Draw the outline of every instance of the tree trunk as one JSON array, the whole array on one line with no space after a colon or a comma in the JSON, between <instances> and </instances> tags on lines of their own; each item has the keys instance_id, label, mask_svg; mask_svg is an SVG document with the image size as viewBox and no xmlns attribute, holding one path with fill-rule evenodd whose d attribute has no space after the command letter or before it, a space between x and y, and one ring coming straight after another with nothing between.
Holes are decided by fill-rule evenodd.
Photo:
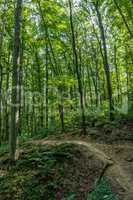
<instances>
[{"instance_id":1,"label":"tree trunk","mask_svg":"<svg viewBox=\"0 0 133 200\"><path fill-rule=\"evenodd\" d=\"M78 87L80 98L80 105L82 117L82 124L83 134L86 134L85 118L84 104L83 97L83 90L81 76L79 67L78 58L76 46L75 34L74 30L73 21L73 16L72 5L71 0L67 0L69 1L70 17L70 24L71 30L72 40L72 44L73 54L75 67L78 83Z\"/></svg>"},{"instance_id":2,"label":"tree trunk","mask_svg":"<svg viewBox=\"0 0 133 200\"><path fill-rule=\"evenodd\" d=\"M45 51L46 61L45 65L46 67L46 100L45 98L46 104L46 129L48 129L48 121L49 117L48 112L49 111L48 108L48 94L49 90L48 83L49 78L48 67L48 45L46 42L46 47Z\"/></svg>"},{"instance_id":3,"label":"tree trunk","mask_svg":"<svg viewBox=\"0 0 133 200\"><path fill-rule=\"evenodd\" d=\"M1 143L2 139L1 141L2 137L1 139L2 135L2 131L1 127L2 123L2 89L3 75L3 70L1 60L2 55L3 41L3 37L4 33L3 31L0 35L0 145ZM2 25L2 29L4 29L4 22Z\"/></svg>"},{"instance_id":4,"label":"tree trunk","mask_svg":"<svg viewBox=\"0 0 133 200\"><path fill-rule=\"evenodd\" d=\"M104 68L106 77L107 87L109 102L109 110L110 120L113 120L114 116L113 115L114 108L113 104L112 91L111 81L110 74L110 70L108 61L107 48L106 42L105 33L102 21L101 14L99 10L98 2L95 4L94 4L96 11L98 19L100 32L101 34L101 38L103 46L104 56Z\"/></svg>"},{"instance_id":5,"label":"tree trunk","mask_svg":"<svg viewBox=\"0 0 133 200\"><path fill-rule=\"evenodd\" d=\"M58 105L60 118L61 122L61 127L63 133L65 130L64 117L64 105L63 92L63 88L58 88L60 99L59 100L59 104Z\"/></svg>"},{"instance_id":6,"label":"tree trunk","mask_svg":"<svg viewBox=\"0 0 133 200\"><path fill-rule=\"evenodd\" d=\"M19 100L18 100L20 104L19 109L19 119L18 124L19 122L18 127L18 134L21 135L21 127L22 129L21 123L22 125L21 121L22 105L21 106L22 102L22 86L23 82L22 84L23 80L23 64L24 58L23 60L24 56L23 53L24 55L24 46L23 39L21 43L20 58L20 63L18 76L19 82L19 95L18 93L19 97L18 96Z\"/></svg>"},{"instance_id":7,"label":"tree trunk","mask_svg":"<svg viewBox=\"0 0 133 200\"><path fill-rule=\"evenodd\" d=\"M10 149L10 157L11 161L15 161L16 143L18 131L18 113L19 109L18 94L18 88L19 80L18 75L19 63L20 45L20 29L21 23L22 5L22 0L17 0L16 4L15 15L15 24L14 33L13 50L13 61L12 78L12 91L11 108L11 130L9 139Z\"/></svg>"},{"instance_id":8,"label":"tree trunk","mask_svg":"<svg viewBox=\"0 0 133 200\"><path fill-rule=\"evenodd\" d=\"M8 106L7 99L5 99L5 134L6 132L5 136L6 142L8 140L9 136L9 115ZM7 73L6 84L6 93L9 89L9 69L7 69Z\"/></svg>"},{"instance_id":9,"label":"tree trunk","mask_svg":"<svg viewBox=\"0 0 133 200\"><path fill-rule=\"evenodd\" d=\"M2 131L1 129L2 121L2 82L3 78L2 71L2 67L0 63L0 143L1 145L2 137L1 139L2 135Z\"/></svg>"},{"instance_id":10,"label":"tree trunk","mask_svg":"<svg viewBox=\"0 0 133 200\"><path fill-rule=\"evenodd\" d=\"M116 80L117 90L117 98L118 106L120 102L121 103L122 102L120 92L121 94L120 84L120 80L118 68L117 63L117 53L116 46L114 46L114 64L116 76Z\"/></svg>"}]
</instances>

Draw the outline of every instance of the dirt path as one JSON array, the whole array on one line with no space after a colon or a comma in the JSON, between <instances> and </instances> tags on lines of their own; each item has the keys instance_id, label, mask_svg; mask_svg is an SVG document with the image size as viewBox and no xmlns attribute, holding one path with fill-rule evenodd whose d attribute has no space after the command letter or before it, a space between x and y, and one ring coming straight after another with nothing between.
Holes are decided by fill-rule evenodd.
<instances>
[{"instance_id":1,"label":"dirt path","mask_svg":"<svg viewBox=\"0 0 133 200\"><path fill-rule=\"evenodd\" d=\"M128 145L112 145L95 143L91 143L80 140L39 140L37 141L30 141L30 143L32 143L36 145L44 145L46 144L55 146L56 145L64 144L64 143L81 145L87 148L89 152L90 152L105 163L105 164L109 163L110 165L106 172L106 175L112 178L112 180L115 180L115 184L120 186L127 197L128 200L130 199L130 195L132 200L133 198L133 151L133 146L126 144ZM123 199L126 200L126 198Z\"/></svg>"}]
</instances>

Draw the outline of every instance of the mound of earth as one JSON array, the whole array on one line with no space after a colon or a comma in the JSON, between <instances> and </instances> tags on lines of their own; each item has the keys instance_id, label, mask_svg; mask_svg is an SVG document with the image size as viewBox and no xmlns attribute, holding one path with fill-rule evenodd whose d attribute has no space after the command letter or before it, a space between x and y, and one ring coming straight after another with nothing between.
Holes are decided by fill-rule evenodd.
<instances>
[{"instance_id":1,"label":"mound of earth","mask_svg":"<svg viewBox=\"0 0 133 200\"><path fill-rule=\"evenodd\" d=\"M114 200L116 199L112 192L107 180L104 178L103 180L104 173L108 165L107 165L106 161L102 160L91 151L80 145L76 144L62 144L55 146L43 145L39 145L27 144L22 150L20 154L19 160L17 160L15 165L11 167L5 162L1 163L0 170L1 168L0 181L0 199L3 200L45 200L43 199L52 200L104 200L102 199L110 200Z\"/></svg>"},{"instance_id":2,"label":"mound of earth","mask_svg":"<svg viewBox=\"0 0 133 200\"><path fill-rule=\"evenodd\" d=\"M115 122L109 123L111 122L106 123L100 122L96 122L95 126L92 129L88 128L88 133L91 138L97 141L102 141L108 143L115 143L116 141L119 142L119 141L125 143L125 141L131 142L132 144L133 140L133 121L132 119L128 120L124 120L124 119L119 122L120 123Z\"/></svg>"}]
</instances>

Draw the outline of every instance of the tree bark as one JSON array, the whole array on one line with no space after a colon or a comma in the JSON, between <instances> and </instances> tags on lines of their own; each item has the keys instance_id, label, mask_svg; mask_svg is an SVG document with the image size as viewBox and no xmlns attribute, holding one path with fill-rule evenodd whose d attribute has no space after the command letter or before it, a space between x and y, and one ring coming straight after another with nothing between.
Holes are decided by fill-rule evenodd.
<instances>
[{"instance_id":1,"label":"tree bark","mask_svg":"<svg viewBox=\"0 0 133 200\"><path fill-rule=\"evenodd\" d=\"M121 103L122 102L121 98L121 94L120 96L121 92L120 85L120 80L118 68L117 63L117 53L116 46L114 46L114 64L116 76L116 80L117 90L117 96L118 106L120 102Z\"/></svg>"},{"instance_id":2,"label":"tree bark","mask_svg":"<svg viewBox=\"0 0 133 200\"><path fill-rule=\"evenodd\" d=\"M48 111L49 113L48 105L49 101L48 100L48 94L49 90L48 83L49 78L48 67L48 45L46 41L46 46L45 51L46 61L45 65L46 69L46 100L45 98L46 104L46 129L48 129L48 122L49 118Z\"/></svg>"},{"instance_id":3,"label":"tree bark","mask_svg":"<svg viewBox=\"0 0 133 200\"><path fill-rule=\"evenodd\" d=\"M114 108L113 103L112 92L112 88L110 74L110 70L108 60L107 48L106 41L105 33L104 28L102 21L101 14L99 10L99 7L98 2L95 4L94 4L96 11L99 24L99 27L101 35L102 45L103 43L104 58L103 63L104 61L104 68L106 77L107 87L109 102L109 110L110 120L113 120L114 116L113 117Z\"/></svg>"},{"instance_id":4,"label":"tree bark","mask_svg":"<svg viewBox=\"0 0 133 200\"><path fill-rule=\"evenodd\" d=\"M18 75L20 50L20 32L21 24L22 6L22 0L18 0L16 1L15 18L14 36L13 47L13 61L12 78L12 91L11 108L11 127L9 140L10 150L10 157L11 161L15 161L16 143L18 131L18 113L19 109L18 94L18 88L19 80Z\"/></svg>"},{"instance_id":5,"label":"tree bark","mask_svg":"<svg viewBox=\"0 0 133 200\"><path fill-rule=\"evenodd\" d=\"M69 4L70 14L70 25L71 29L72 43L73 54L75 67L77 77L78 83L78 87L80 98L80 105L82 117L82 124L83 134L86 134L85 118L84 104L83 97L83 90L81 76L79 67L78 58L76 46L75 33L74 31L73 18L72 4L71 0L68 0Z\"/></svg>"}]
</instances>

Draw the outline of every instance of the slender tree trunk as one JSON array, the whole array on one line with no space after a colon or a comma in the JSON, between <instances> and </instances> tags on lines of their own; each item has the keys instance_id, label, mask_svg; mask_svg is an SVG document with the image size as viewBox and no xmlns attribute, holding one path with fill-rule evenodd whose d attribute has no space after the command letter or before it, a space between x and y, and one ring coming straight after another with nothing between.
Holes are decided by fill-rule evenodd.
<instances>
[{"instance_id":1,"label":"slender tree trunk","mask_svg":"<svg viewBox=\"0 0 133 200\"><path fill-rule=\"evenodd\" d=\"M131 31L129 26L123 13L120 7L117 2L117 0L113 0L116 7L119 12L119 14L120 14L125 25L129 34L130 34L131 38L133 38L133 32Z\"/></svg>"},{"instance_id":2,"label":"slender tree trunk","mask_svg":"<svg viewBox=\"0 0 133 200\"><path fill-rule=\"evenodd\" d=\"M32 98L32 102L31 106L32 104L31 108L32 112L31 110L31 136L34 136L36 133L36 125L37 127L36 121L36 117L35 102L35 97L33 93ZM32 74L32 89L34 92L34 84L35 86L34 81L34 71Z\"/></svg>"},{"instance_id":3,"label":"slender tree trunk","mask_svg":"<svg viewBox=\"0 0 133 200\"><path fill-rule=\"evenodd\" d=\"M128 107L128 111L129 113L130 103L130 97L129 93L130 95L129 90L129 71L127 66L126 68L126 83L127 95ZM127 65L127 63L125 64Z\"/></svg>"},{"instance_id":4,"label":"slender tree trunk","mask_svg":"<svg viewBox=\"0 0 133 200\"><path fill-rule=\"evenodd\" d=\"M117 62L117 53L116 46L114 46L114 64L116 76L116 80L117 90L117 100L118 104L122 102L121 100L120 89L120 81L118 69Z\"/></svg>"},{"instance_id":5,"label":"slender tree trunk","mask_svg":"<svg viewBox=\"0 0 133 200\"><path fill-rule=\"evenodd\" d=\"M31 136L34 136L36 133L36 120L35 107L35 98L33 94L32 99L32 115L31 128Z\"/></svg>"},{"instance_id":6,"label":"slender tree trunk","mask_svg":"<svg viewBox=\"0 0 133 200\"><path fill-rule=\"evenodd\" d=\"M21 121L22 105L21 106L22 102L22 91L23 93L22 88L23 82L22 84L23 80L23 58L24 54L23 56L24 52L24 48L23 39L21 43L20 58L20 63L18 76L19 80L18 79L19 83L19 95L18 93L19 97L18 95L19 100L18 101L20 105L19 106L19 114L18 129L18 134L21 135L21 127L22 129L21 123L22 125Z\"/></svg>"},{"instance_id":7,"label":"slender tree trunk","mask_svg":"<svg viewBox=\"0 0 133 200\"><path fill-rule=\"evenodd\" d=\"M18 98L18 86L19 82L18 75L19 63L20 45L20 26L21 22L22 6L22 0L18 0L16 1L15 18L15 23L14 34L13 51L13 61L12 78L12 92L11 109L11 130L9 139L10 149L10 157L11 161L15 161L16 143L18 131L18 109L19 105Z\"/></svg>"},{"instance_id":8,"label":"slender tree trunk","mask_svg":"<svg viewBox=\"0 0 133 200\"><path fill-rule=\"evenodd\" d=\"M2 137L1 139L2 135L2 131L1 127L2 123L2 89L3 75L3 69L1 61L2 50L3 46L3 36L4 32L3 31L0 35L0 143L1 145ZM3 27L2 28L4 29L4 22L2 25Z\"/></svg>"},{"instance_id":9,"label":"slender tree trunk","mask_svg":"<svg viewBox=\"0 0 133 200\"><path fill-rule=\"evenodd\" d=\"M72 4L71 0L67 0L69 1L70 17L70 23L72 38L72 44L73 54L75 67L78 83L78 87L80 98L80 105L82 117L82 124L83 134L86 134L85 118L84 104L83 97L83 90L81 76L79 67L78 58L76 46L75 33L74 31L73 18Z\"/></svg>"},{"instance_id":10,"label":"slender tree trunk","mask_svg":"<svg viewBox=\"0 0 133 200\"><path fill-rule=\"evenodd\" d=\"M92 63L94 63L95 67L95 71L94 73L92 69L90 65L90 67L91 71L94 84L95 91L96 105L98 108L99 100L98 85L98 79L99 75L98 70L98 59L97 52L94 46L93 47L93 43L91 41L92 54L91 58L92 56ZM95 74L95 77L92 75Z\"/></svg>"},{"instance_id":11,"label":"slender tree trunk","mask_svg":"<svg viewBox=\"0 0 133 200\"><path fill-rule=\"evenodd\" d=\"M59 104L59 111L61 123L62 132L66 131L65 130L64 119L64 109L63 104Z\"/></svg>"},{"instance_id":12,"label":"slender tree trunk","mask_svg":"<svg viewBox=\"0 0 133 200\"><path fill-rule=\"evenodd\" d=\"M9 135L9 113L10 115L9 110L9 108L7 94L9 90L9 86L10 70L10 66L9 68L10 64L11 52L9 49L8 58L8 67L6 69L6 78L5 89L5 93L6 95L4 101L5 105L4 106L4 118L3 125L5 137L4 135L4 141L8 141ZM9 44L9 48L10 50L10 46Z\"/></svg>"},{"instance_id":13,"label":"slender tree trunk","mask_svg":"<svg viewBox=\"0 0 133 200\"><path fill-rule=\"evenodd\" d=\"M8 140L9 136L9 113L7 99L5 99L5 136L6 142ZM6 93L9 89L9 69L7 69L7 73L6 77L7 75L6 82Z\"/></svg>"},{"instance_id":14,"label":"slender tree trunk","mask_svg":"<svg viewBox=\"0 0 133 200\"><path fill-rule=\"evenodd\" d=\"M3 72L2 67L0 62L0 144L1 146L2 136L2 131L1 127L2 123L2 81L3 79L2 70Z\"/></svg>"},{"instance_id":15,"label":"slender tree trunk","mask_svg":"<svg viewBox=\"0 0 133 200\"><path fill-rule=\"evenodd\" d=\"M35 56L37 68L37 76L38 90L39 94L42 95L42 85L41 74L41 70L40 66L41 68L39 54L38 55L38 50L35 50ZM37 122L38 120L38 127L40 130L43 126L43 120L44 116L43 112L44 114L43 109L43 101L41 101L39 106L38 107L38 112L39 114Z\"/></svg>"},{"instance_id":16,"label":"slender tree trunk","mask_svg":"<svg viewBox=\"0 0 133 200\"><path fill-rule=\"evenodd\" d=\"M46 129L48 129L48 122L49 118L48 111L49 113L48 106L48 94L49 90L48 83L49 78L48 67L48 45L46 41L46 47L45 51L46 61L45 65L46 67L46 100L45 98L46 104Z\"/></svg>"},{"instance_id":17,"label":"slender tree trunk","mask_svg":"<svg viewBox=\"0 0 133 200\"><path fill-rule=\"evenodd\" d=\"M89 89L90 99L90 105L88 105L92 107L93 105L93 98L92 89L91 78L89 77L91 77L90 73L89 66L87 66L87 70L88 82Z\"/></svg>"},{"instance_id":18,"label":"slender tree trunk","mask_svg":"<svg viewBox=\"0 0 133 200\"><path fill-rule=\"evenodd\" d=\"M65 130L64 116L64 105L63 92L62 88L58 88L60 98L58 108L59 106L59 112L61 123L62 132L66 131Z\"/></svg>"},{"instance_id":19,"label":"slender tree trunk","mask_svg":"<svg viewBox=\"0 0 133 200\"><path fill-rule=\"evenodd\" d=\"M104 56L104 67L106 78L107 83L107 87L109 102L109 110L110 120L113 120L114 116L113 115L114 108L113 104L112 91L111 81L110 74L110 70L108 61L107 48L106 42L105 33L102 21L101 14L99 10L98 2L95 4L94 4L96 11L98 19L100 32L101 34L101 38L103 46Z\"/></svg>"},{"instance_id":20,"label":"slender tree trunk","mask_svg":"<svg viewBox=\"0 0 133 200\"><path fill-rule=\"evenodd\" d=\"M93 82L95 93L95 102L97 107L98 105L98 94L97 81L97 75L95 74L96 77L94 77L94 73L92 69L92 67L90 64L89 68L90 66L90 74Z\"/></svg>"}]
</instances>

